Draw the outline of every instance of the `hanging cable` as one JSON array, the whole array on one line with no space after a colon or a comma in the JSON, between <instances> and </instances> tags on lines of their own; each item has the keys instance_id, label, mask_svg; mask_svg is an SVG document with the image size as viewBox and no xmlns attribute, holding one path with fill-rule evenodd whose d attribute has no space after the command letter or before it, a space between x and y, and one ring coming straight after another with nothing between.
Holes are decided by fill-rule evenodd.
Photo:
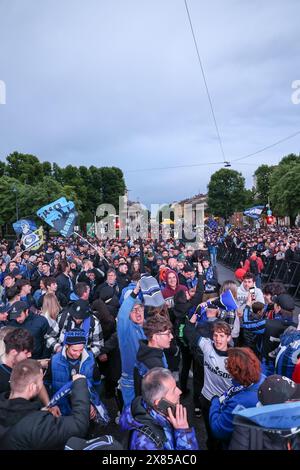
<instances>
[{"instance_id":1,"label":"hanging cable","mask_svg":"<svg viewBox=\"0 0 300 470\"><path fill-rule=\"evenodd\" d=\"M134 169L122 170L127 173L132 172L150 171L161 170L173 169L182 168L186 168L203 166L218 165L222 165L225 163L223 162L209 162L205 163L192 164L182 165L172 166L160 167L148 168L138 169ZM241 163L240 165L256 166L256 164L246 163Z\"/></svg>"},{"instance_id":2,"label":"hanging cable","mask_svg":"<svg viewBox=\"0 0 300 470\"><path fill-rule=\"evenodd\" d=\"M300 130L298 130L298 131L282 139L255 152L236 159L231 160L232 163L235 162L245 159L258 154L281 143L286 141L300 134Z\"/></svg>"},{"instance_id":3,"label":"hanging cable","mask_svg":"<svg viewBox=\"0 0 300 470\"><path fill-rule=\"evenodd\" d=\"M198 59L202 74L203 80L205 85L206 91L208 98L215 127L221 151L223 158L223 163L227 163L226 162L225 154L219 130L217 123L213 106L211 97L209 91L205 74L200 55L199 50L194 32L194 31L188 6L186 0L184 0L187 13L189 21L190 27L194 42Z\"/></svg>"}]
</instances>

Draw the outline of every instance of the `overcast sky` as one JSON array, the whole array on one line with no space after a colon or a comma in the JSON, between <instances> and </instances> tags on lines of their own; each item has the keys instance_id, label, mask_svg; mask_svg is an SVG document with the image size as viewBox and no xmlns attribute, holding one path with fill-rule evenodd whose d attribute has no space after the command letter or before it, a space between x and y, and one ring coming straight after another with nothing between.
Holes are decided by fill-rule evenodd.
<instances>
[{"instance_id":1,"label":"overcast sky","mask_svg":"<svg viewBox=\"0 0 300 470\"><path fill-rule=\"evenodd\" d=\"M15 151L34 154L42 160L73 165L117 166L123 169L130 198L148 204L169 202L189 197L199 192L206 192L210 175L223 166L206 164L223 161L183 0L0 0L0 79L6 83L6 105L0 105L0 159ZM292 82L300 78L299 28L300 0L188 0L189 9L227 160L232 160L255 151L300 130L300 106L292 103ZM252 175L259 164L276 164L286 153L300 153L300 134L294 138L232 167L245 175L247 188L252 186ZM153 168L200 163L204 166L186 168L149 171ZM131 172L136 169L144 169L148 171Z\"/></svg>"}]
</instances>

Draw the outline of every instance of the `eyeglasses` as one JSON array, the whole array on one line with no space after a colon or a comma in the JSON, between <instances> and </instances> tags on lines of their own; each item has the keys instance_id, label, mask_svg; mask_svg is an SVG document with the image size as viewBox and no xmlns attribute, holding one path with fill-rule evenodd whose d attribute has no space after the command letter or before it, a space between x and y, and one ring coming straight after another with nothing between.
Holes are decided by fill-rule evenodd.
<instances>
[{"instance_id":1,"label":"eyeglasses","mask_svg":"<svg viewBox=\"0 0 300 470\"><path fill-rule=\"evenodd\" d=\"M141 306L137 307L136 306L133 310L133 312L136 312L144 310L143 309L143 307Z\"/></svg>"},{"instance_id":2,"label":"eyeglasses","mask_svg":"<svg viewBox=\"0 0 300 470\"><path fill-rule=\"evenodd\" d=\"M171 336L172 334L172 332L170 331L162 333L157 333L157 335L161 335L164 336L162 335Z\"/></svg>"}]
</instances>

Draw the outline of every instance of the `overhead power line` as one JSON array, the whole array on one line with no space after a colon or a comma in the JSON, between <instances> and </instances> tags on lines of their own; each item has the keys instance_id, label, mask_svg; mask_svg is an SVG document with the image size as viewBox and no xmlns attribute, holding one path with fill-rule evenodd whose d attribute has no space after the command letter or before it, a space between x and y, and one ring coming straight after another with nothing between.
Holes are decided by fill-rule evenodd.
<instances>
[{"instance_id":1,"label":"overhead power line","mask_svg":"<svg viewBox=\"0 0 300 470\"><path fill-rule=\"evenodd\" d=\"M264 151L275 146L292 138L300 134L300 130L298 130L298 131L280 140L257 151L236 159L231 160L232 163L235 162L248 158Z\"/></svg>"},{"instance_id":2,"label":"overhead power line","mask_svg":"<svg viewBox=\"0 0 300 470\"><path fill-rule=\"evenodd\" d=\"M224 164L224 161L220 162L211 162L191 164L179 165L174 166L158 167L139 169L125 170L123 171L129 172L152 171L157 170L161 170L181 168L186 168L202 166L219 165ZM257 151L238 158L230 161L232 163L239 162L239 161L250 157L258 154L283 142L284 142L300 134L300 129L294 133L269 145L264 147ZM256 165L256 163L250 164L252 163L239 163L239 165Z\"/></svg>"},{"instance_id":3,"label":"overhead power line","mask_svg":"<svg viewBox=\"0 0 300 470\"><path fill-rule=\"evenodd\" d=\"M188 6L186 0L184 0L190 27L193 38L198 60L202 74L203 79L205 86L211 110L216 131L220 147L223 158L223 163L227 162L226 161L225 154L223 146L222 141L217 122L212 101L208 87L206 78L203 66L201 59L197 42L195 35Z\"/></svg>"},{"instance_id":4,"label":"overhead power line","mask_svg":"<svg viewBox=\"0 0 300 470\"><path fill-rule=\"evenodd\" d=\"M158 167L150 168L122 170L127 173L130 172L152 171L159 170L175 169L180 168L186 168L204 166L218 165L222 165L224 164L223 160L222 162L211 162L194 164L178 165L174 166ZM256 166L256 164L243 164L243 163L240 165L252 165Z\"/></svg>"}]
</instances>

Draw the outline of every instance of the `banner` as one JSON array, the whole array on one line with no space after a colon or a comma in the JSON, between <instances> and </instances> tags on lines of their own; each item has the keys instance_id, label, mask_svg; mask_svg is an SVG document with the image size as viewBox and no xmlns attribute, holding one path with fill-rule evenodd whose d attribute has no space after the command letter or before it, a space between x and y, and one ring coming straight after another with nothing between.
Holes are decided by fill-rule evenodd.
<instances>
[{"instance_id":1,"label":"banner","mask_svg":"<svg viewBox=\"0 0 300 470\"><path fill-rule=\"evenodd\" d=\"M65 237L69 237L73 234L77 219L78 215L73 201L67 201L65 197L63 197L41 208L37 211L37 215L48 224L57 231L61 233Z\"/></svg>"},{"instance_id":2,"label":"banner","mask_svg":"<svg viewBox=\"0 0 300 470\"><path fill-rule=\"evenodd\" d=\"M247 209L243 212L244 215L250 217L254 219L259 219L265 207L266 206L260 205L259 206L255 206L251 208Z\"/></svg>"},{"instance_id":3,"label":"banner","mask_svg":"<svg viewBox=\"0 0 300 470\"><path fill-rule=\"evenodd\" d=\"M30 249L31 250L35 250L39 249L44 242L44 238L43 227L40 227L40 228L36 230L33 232L23 235L21 241L24 246L25 250L26 251Z\"/></svg>"},{"instance_id":4,"label":"banner","mask_svg":"<svg viewBox=\"0 0 300 470\"><path fill-rule=\"evenodd\" d=\"M34 221L26 219L21 219L13 223L13 228L17 235L23 234L24 235L25 235L34 231L37 229L36 223Z\"/></svg>"}]
</instances>

